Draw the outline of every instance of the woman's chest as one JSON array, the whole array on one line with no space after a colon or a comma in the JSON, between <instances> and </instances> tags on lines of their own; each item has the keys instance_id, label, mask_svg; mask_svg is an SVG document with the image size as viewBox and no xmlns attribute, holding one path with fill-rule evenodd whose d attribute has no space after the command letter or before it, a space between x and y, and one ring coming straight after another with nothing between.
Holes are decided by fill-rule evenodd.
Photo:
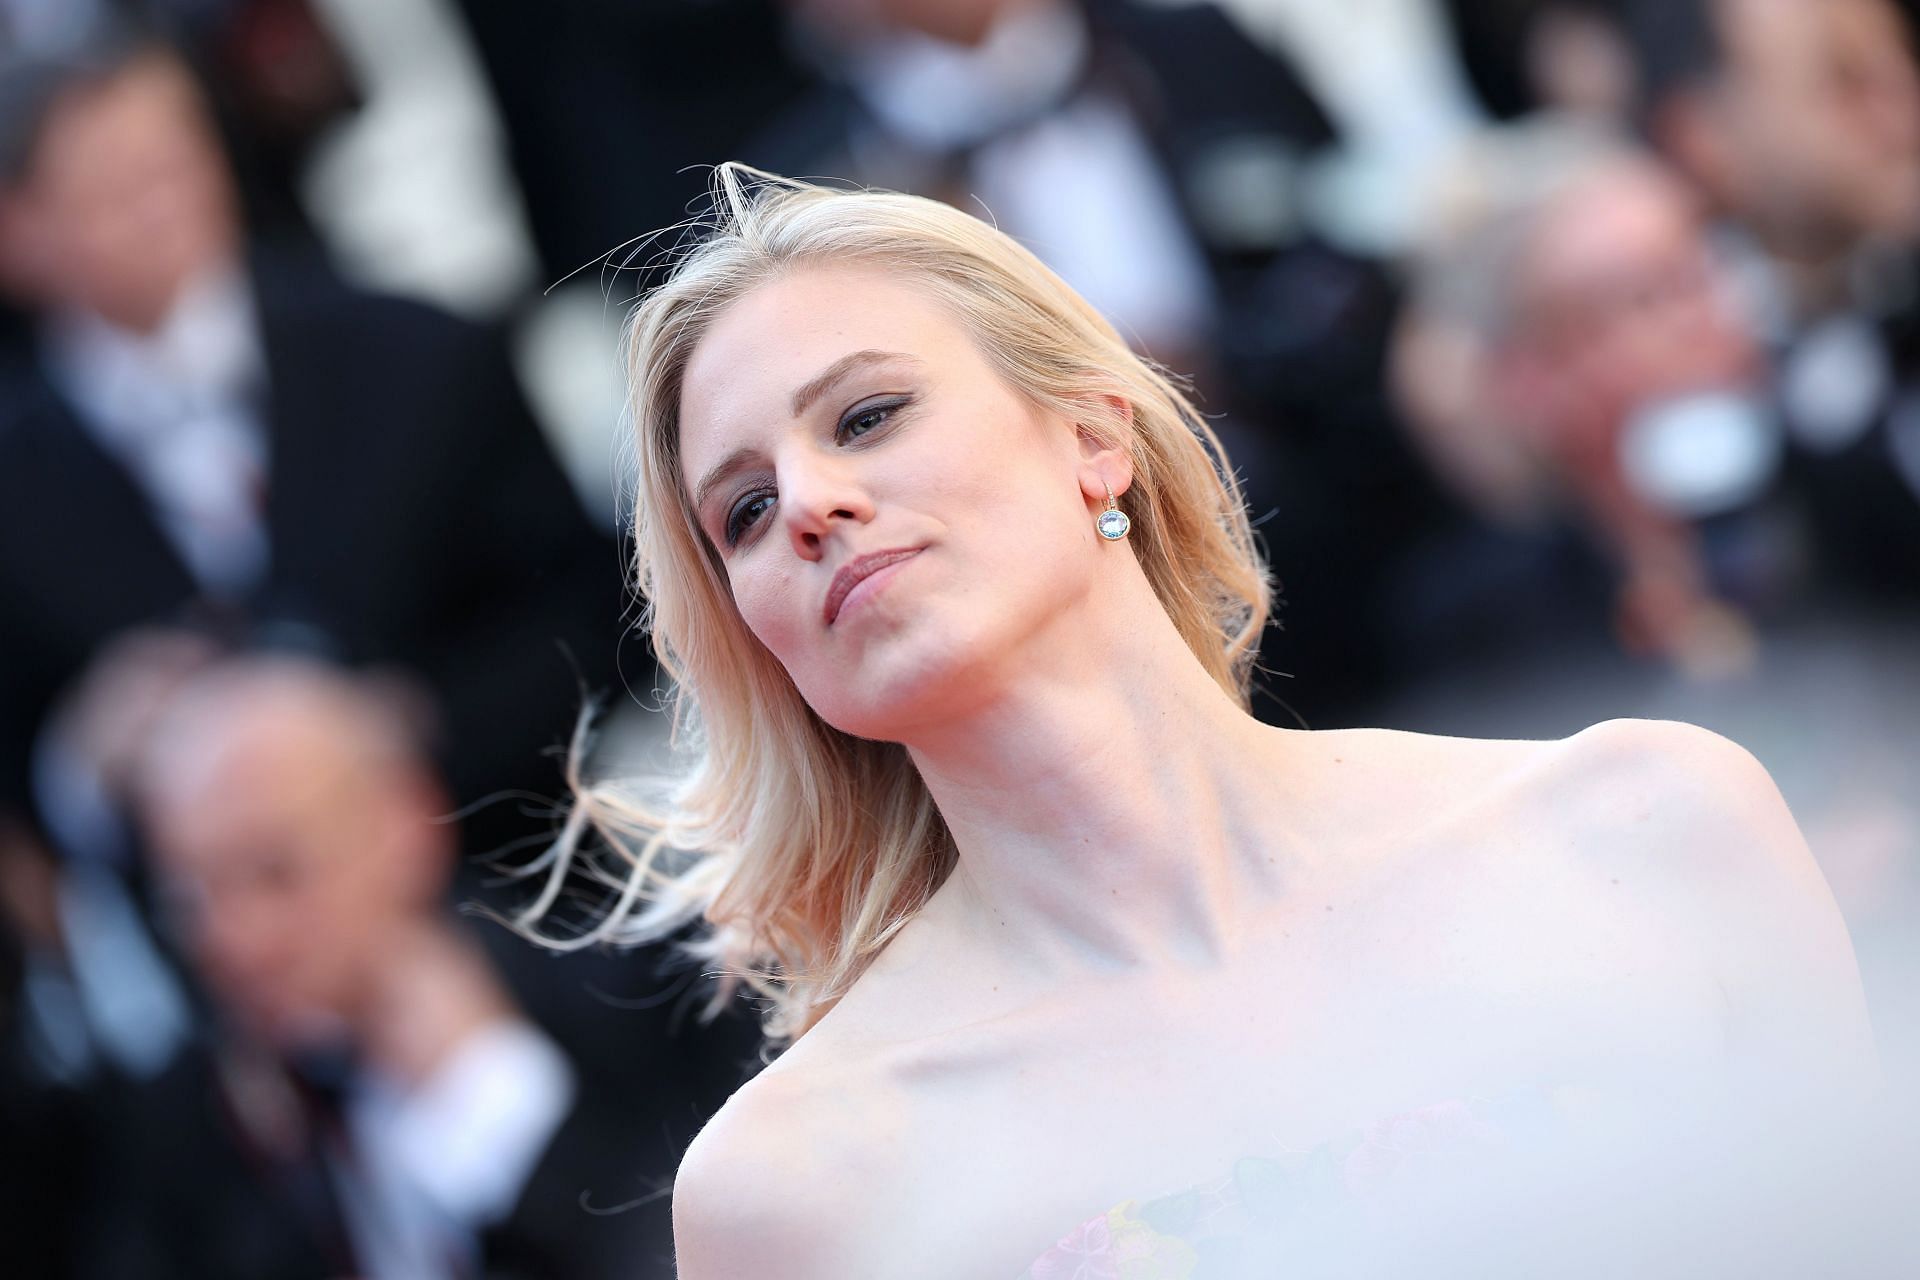
<instances>
[{"instance_id":1,"label":"woman's chest","mask_svg":"<svg viewBox=\"0 0 1920 1280\"><path fill-rule=\"evenodd\" d=\"M903 1065L895 1080L907 1114L875 1214L874 1259L912 1258L916 1275L1014 1276L1076 1224L1125 1201L1148 1200L1220 1179L1246 1161L1295 1159L1404 1115L1564 1086L1626 1092L1713 1070L1720 1041L1712 986L1684 946L1632 921L1567 904L1542 890L1523 914L1498 901L1469 909L1408 902L1369 912L1360 902L1317 903L1317 917L1278 925L1272 945L1249 949L1235 965L1178 980L1091 985L1062 998L963 1058L931 1054Z\"/></svg>"}]
</instances>

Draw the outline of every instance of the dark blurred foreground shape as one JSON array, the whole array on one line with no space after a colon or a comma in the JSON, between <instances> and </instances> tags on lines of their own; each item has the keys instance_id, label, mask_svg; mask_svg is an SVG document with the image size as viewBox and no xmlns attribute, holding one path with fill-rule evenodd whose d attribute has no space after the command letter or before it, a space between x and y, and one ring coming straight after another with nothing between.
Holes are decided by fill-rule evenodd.
<instances>
[{"instance_id":1,"label":"dark blurred foreground shape","mask_svg":"<svg viewBox=\"0 0 1920 1280\"><path fill-rule=\"evenodd\" d=\"M116 1136L104 1202L121 1206L90 1265L103 1275L294 1276L621 1276L670 1274L670 1229L662 1190L697 1119L702 1084L635 1058L615 1069L571 1053L523 1012L479 938L443 906L457 850L453 831L439 820L446 798L404 719L376 685L305 658L257 657L217 661L188 676L157 714L132 770L133 805L151 842L164 914L211 998L211 1033L161 1075L126 1093L139 1114ZM722 1076L704 1087L710 1107L729 1083ZM647 1031L664 1038L669 1019L645 1016Z\"/></svg>"},{"instance_id":2,"label":"dark blurred foreground shape","mask_svg":"<svg viewBox=\"0 0 1920 1280\"><path fill-rule=\"evenodd\" d=\"M622 3L617 0L458 0L493 92L545 279L555 283L580 270L623 303L638 292L644 273L620 270L631 260L644 264L655 248L636 239L681 221L706 184L707 168L725 158L759 162L752 139L762 122L787 110L813 83L806 69L787 53L779 6L772 0L716 0L706 3Z\"/></svg>"},{"instance_id":3,"label":"dark blurred foreground shape","mask_svg":"<svg viewBox=\"0 0 1920 1280\"><path fill-rule=\"evenodd\" d=\"M549 749L568 740L584 689L608 688L624 601L617 550L590 527L529 413L498 330L343 284L270 189L243 200L199 82L176 50L102 6L34 7L0 10L0 293L10 309L0 342L0 831L5 833L7 993L3 1066L10 1145L7 1185L49 1210L40 1220L7 1218L8 1256L39 1259L34 1273L132 1276L473 1274L471 1268L424 1272L399 1248L343 1271L313 1228L313 1198L352 1183L362 1217L417 1243L404 1185L281 1159L282 1123L321 1133L355 1078L232 1038L222 982L191 962L197 935L169 928L172 877L155 875L133 800L136 761L165 704L204 664L227 652L278 651L377 676L380 700L427 744L407 824L435 817L436 871L415 873L408 904L508 901L469 855L547 836L546 800L564 787ZM525 1204L537 1226L473 1254L500 1274L667 1274L664 1203L654 1196L692 1132L744 1069L741 1040L696 1036L679 976L657 972L649 956L552 958L495 925L480 932L490 960L444 922L411 951L400 936L311 936L312 947L414 984L415 1025L468 1005L527 1011L515 1023L527 1062L564 1062L573 1104L520 1165L457 1223L449 1263ZM332 833L313 825L315 880L394 841L342 781ZM209 822L242 821L243 797L215 787L199 797ZM445 1148L438 1177L488 1169L491 1156ZM251 879L285 897L291 854ZM597 1232L592 1206L648 1201ZM358 1035L344 1035L321 1057L362 1054ZM220 911L219 927L247 928L245 907ZM477 1115L514 1096L495 1083ZM485 1133L452 1109L453 1133ZM387 783L362 777L369 808ZM487 800L455 826L446 815Z\"/></svg>"},{"instance_id":4,"label":"dark blurred foreground shape","mask_svg":"<svg viewBox=\"0 0 1920 1280\"><path fill-rule=\"evenodd\" d=\"M539 778L537 750L565 738L579 680L603 681L621 603L617 557L590 531L523 404L498 335L414 304L348 289L310 248L250 240L241 229L235 192L191 79L167 52L86 48L69 57L108 60L92 74L85 65L23 67L10 74L54 81L0 203L0 284L26 317L0 368L1 593L10 606L0 620L8 667L0 695L0 799L17 812L34 812L32 764L52 705L109 637L140 622L200 620L232 634L273 632L346 661L393 663L417 675L433 698L457 803Z\"/></svg>"}]
</instances>

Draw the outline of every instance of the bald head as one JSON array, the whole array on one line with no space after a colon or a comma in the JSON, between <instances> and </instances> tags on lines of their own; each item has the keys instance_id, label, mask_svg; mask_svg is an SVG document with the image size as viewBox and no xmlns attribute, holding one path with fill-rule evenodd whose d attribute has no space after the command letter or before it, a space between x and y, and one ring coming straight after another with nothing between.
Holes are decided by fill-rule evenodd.
<instances>
[{"instance_id":1,"label":"bald head","mask_svg":"<svg viewBox=\"0 0 1920 1280\"><path fill-rule=\"evenodd\" d=\"M162 714L135 773L141 815L165 882L182 908L181 926L211 985L242 1018L277 1036L297 1038L314 1022L353 1013L393 937L436 908L451 867L452 828L442 820L446 802L413 738L403 709L372 685L318 664L279 658L239 660L213 668L187 684Z\"/></svg>"},{"instance_id":2,"label":"bald head","mask_svg":"<svg viewBox=\"0 0 1920 1280\"><path fill-rule=\"evenodd\" d=\"M1497 509L1526 509L1550 470L1579 485L1609 477L1621 426L1640 406L1709 388L1745 389L1757 368L1757 351L1734 311L1710 249L1696 194L1653 157L1588 128L1548 122L1520 127L1487 141L1466 172L1450 236L1436 243L1417 282L1422 310L1455 327L1467 356L1457 370L1420 370L1430 378L1455 377L1452 386L1411 386L1407 394L1417 413L1429 413L1426 436L1443 469Z\"/></svg>"},{"instance_id":3,"label":"bald head","mask_svg":"<svg viewBox=\"0 0 1920 1280\"><path fill-rule=\"evenodd\" d=\"M153 808L170 812L245 803L289 801L294 793L370 785L392 770L414 771L422 765L406 709L368 684L318 663L292 658L248 658L218 665L188 683L172 700L157 726L140 768L140 791Z\"/></svg>"}]
</instances>

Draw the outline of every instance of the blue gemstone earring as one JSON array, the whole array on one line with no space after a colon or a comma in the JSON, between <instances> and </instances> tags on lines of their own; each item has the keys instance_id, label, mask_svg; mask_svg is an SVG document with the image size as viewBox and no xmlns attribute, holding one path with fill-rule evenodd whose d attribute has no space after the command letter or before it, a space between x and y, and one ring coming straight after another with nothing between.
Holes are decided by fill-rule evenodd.
<instances>
[{"instance_id":1,"label":"blue gemstone earring","mask_svg":"<svg viewBox=\"0 0 1920 1280\"><path fill-rule=\"evenodd\" d=\"M1106 485L1107 503L1106 509L1096 518L1096 529L1102 538L1109 541L1119 541L1128 535L1131 525L1130 519L1124 512L1120 511L1110 485Z\"/></svg>"}]
</instances>

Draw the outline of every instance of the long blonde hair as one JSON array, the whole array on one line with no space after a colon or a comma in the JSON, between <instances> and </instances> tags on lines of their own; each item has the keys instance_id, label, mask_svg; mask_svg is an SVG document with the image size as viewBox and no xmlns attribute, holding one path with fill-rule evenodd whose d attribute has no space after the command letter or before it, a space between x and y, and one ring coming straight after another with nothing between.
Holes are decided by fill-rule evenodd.
<instances>
[{"instance_id":1,"label":"long blonde hair","mask_svg":"<svg viewBox=\"0 0 1920 1280\"><path fill-rule=\"evenodd\" d=\"M850 264L883 269L951 308L1006 383L1043 409L1066 415L1131 456L1134 480L1123 501L1133 519L1132 547L1158 597L1197 658L1245 706L1271 589L1217 436L1170 377L1130 350L1114 328L1025 248L983 221L934 201L908 195L824 188L725 163L714 176L711 211L665 281L632 314L627 335L637 453L635 574L653 644L666 677L679 772L671 777L587 782L573 777L577 802L559 842L530 868L548 875L546 891L519 919L528 929L551 906L590 827L617 856L598 870L618 898L596 926L555 945L655 940L704 915L699 951L767 997L769 1036L796 1037L822 1015L944 881L956 858L948 830L902 746L845 735L818 718L738 615L719 558L704 541L682 481L678 450L681 388L689 357L717 315L769 278L802 265ZM1100 410L1109 396L1130 408Z\"/></svg>"}]
</instances>

